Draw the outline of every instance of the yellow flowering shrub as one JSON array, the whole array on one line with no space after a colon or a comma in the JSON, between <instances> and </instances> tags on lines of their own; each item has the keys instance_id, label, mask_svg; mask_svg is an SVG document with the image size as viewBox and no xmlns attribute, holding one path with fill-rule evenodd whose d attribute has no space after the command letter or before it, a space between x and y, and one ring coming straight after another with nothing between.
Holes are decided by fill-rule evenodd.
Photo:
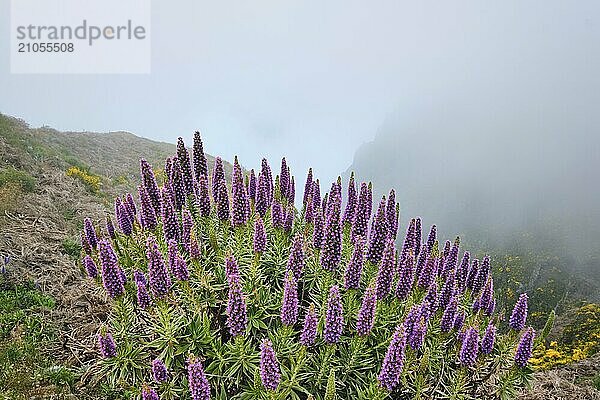
<instances>
[{"instance_id":1,"label":"yellow flowering shrub","mask_svg":"<svg viewBox=\"0 0 600 400\"><path fill-rule=\"evenodd\" d=\"M533 366L537 369L547 369L566 364L582 360L600 351L600 305L592 303L581 306L577 311L573 322L566 326L563 333L561 344L553 340L547 347L543 342L537 346L530 361Z\"/></svg>"},{"instance_id":2,"label":"yellow flowering shrub","mask_svg":"<svg viewBox=\"0 0 600 400\"><path fill-rule=\"evenodd\" d=\"M66 175L75 179L77 179L86 185L89 190L95 193L99 192L101 184L101 178L97 175L92 174L75 166L69 167L66 172Z\"/></svg>"}]
</instances>

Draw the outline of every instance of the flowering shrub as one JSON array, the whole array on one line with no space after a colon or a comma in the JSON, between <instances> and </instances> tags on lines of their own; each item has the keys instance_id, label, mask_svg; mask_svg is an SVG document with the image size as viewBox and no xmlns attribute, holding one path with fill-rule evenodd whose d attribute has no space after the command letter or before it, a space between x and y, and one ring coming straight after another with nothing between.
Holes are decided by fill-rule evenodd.
<instances>
[{"instance_id":1,"label":"flowering shrub","mask_svg":"<svg viewBox=\"0 0 600 400\"><path fill-rule=\"evenodd\" d=\"M575 313L573 320L564 328L560 343L556 341L552 341L548 344L540 341L538 346L534 350L534 355L531 361L532 365L537 369L548 369L560 365L572 363L594 355L600 351L600 305L591 303L579 307Z\"/></svg>"},{"instance_id":2,"label":"flowering shrub","mask_svg":"<svg viewBox=\"0 0 600 400\"><path fill-rule=\"evenodd\" d=\"M91 192L96 193L100 190L101 180L99 176L90 173L76 166L71 166L66 170L66 175L82 182Z\"/></svg>"},{"instance_id":3,"label":"flowering shrub","mask_svg":"<svg viewBox=\"0 0 600 400\"><path fill-rule=\"evenodd\" d=\"M435 224L424 237L420 218L412 218L397 249L399 208L393 191L373 208L371 184L361 183L357 189L352 175L343 208L341 178L332 184L329 192L321 194L320 185L309 170L300 208L295 208L295 181L284 158L276 178L265 159L259 171L245 176L236 158L230 185L226 184L222 160L217 157L210 177L199 134L195 135L192 158L180 138L176 154L165 162L165 177L160 186L149 163L141 159L142 182L138 189L138 202L129 194L115 200L115 216L106 218L106 235L101 235L88 219L81 235L84 270L103 287L114 305L108 321L98 334L100 371L111 385L147 399L267 399L514 398L515 392L528 383L531 373L528 364L536 334L527 324L528 295L522 294L507 321L496 312L489 256L479 260L465 252L461 255L459 238L440 247Z\"/></svg>"}]
</instances>

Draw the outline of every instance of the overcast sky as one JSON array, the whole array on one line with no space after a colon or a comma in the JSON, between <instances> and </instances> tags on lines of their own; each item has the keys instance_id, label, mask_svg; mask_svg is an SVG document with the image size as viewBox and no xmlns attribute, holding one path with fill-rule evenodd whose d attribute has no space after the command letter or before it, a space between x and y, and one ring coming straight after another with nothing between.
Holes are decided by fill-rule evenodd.
<instances>
[{"instance_id":1,"label":"overcast sky","mask_svg":"<svg viewBox=\"0 0 600 400\"><path fill-rule=\"evenodd\" d=\"M466 109L473 103L489 102L489 110L527 103L542 110L549 103L553 111L563 97L597 102L600 88L600 1L372 1L154 1L152 7L152 74L144 75L11 75L9 57L9 0L0 0L0 55L0 112L25 119L34 126L47 125L63 130L113 131L127 130L146 137L171 142L183 135L190 144L193 130L202 130L207 151L230 160L238 153L244 166L254 167L264 155L277 164L283 154L302 183L309 165L315 167L317 176L330 180L350 165L357 146L372 139L387 117L399 114L408 119L434 118L444 104L459 104ZM600 105L586 107L578 118L582 121L600 111ZM578 113L579 108L571 107L566 112ZM502 125L510 127L511 121L499 121Z\"/></svg>"}]
</instances>

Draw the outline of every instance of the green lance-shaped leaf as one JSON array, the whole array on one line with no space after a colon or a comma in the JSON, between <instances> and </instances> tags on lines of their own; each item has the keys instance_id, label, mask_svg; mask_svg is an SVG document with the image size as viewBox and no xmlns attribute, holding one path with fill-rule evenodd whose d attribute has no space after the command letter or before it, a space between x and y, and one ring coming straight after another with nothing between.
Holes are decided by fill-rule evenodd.
<instances>
[{"instance_id":1,"label":"green lance-shaped leaf","mask_svg":"<svg viewBox=\"0 0 600 400\"><path fill-rule=\"evenodd\" d=\"M545 341L553 327L556 315L554 310L553 309L550 313L546 322L543 329L539 335L535 340L535 342L534 346L536 346Z\"/></svg>"}]
</instances>

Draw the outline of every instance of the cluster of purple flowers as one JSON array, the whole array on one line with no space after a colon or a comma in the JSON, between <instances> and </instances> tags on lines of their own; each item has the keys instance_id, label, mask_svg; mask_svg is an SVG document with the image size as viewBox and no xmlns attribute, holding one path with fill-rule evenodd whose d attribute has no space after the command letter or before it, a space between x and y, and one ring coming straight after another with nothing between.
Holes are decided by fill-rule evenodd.
<instances>
[{"instance_id":1,"label":"cluster of purple flowers","mask_svg":"<svg viewBox=\"0 0 600 400\"><path fill-rule=\"evenodd\" d=\"M226 313L227 315L227 325L229 329L229 333L234 337L244 335L248 321L245 299L242 290L241 280L236 260L233 256L229 256L226 261L226 270L228 286L228 297Z\"/></svg>"},{"instance_id":2,"label":"cluster of purple flowers","mask_svg":"<svg viewBox=\"0 0 600 400\"><path fill-rule=\"evenodd\" d=\"M279 364L274 350L271 341L266 339L261 342L260 363L260 375L263 386L268 390L274 391L278 388L281 378L281 374Z\"/></svg>"},{"instance_id":3,"label":"cluster of purple flowers","mask_svg":"<svg viewBox=\"0 0 600 400\"><path fill-rule=\"evenodd\" d=\"M498 330L494 323L495 301L490 257L472 258L469 252L461 253L459 238L446 242L440 252L436 226L432 225L424 242L421 217L410 219L401 247L396 248L399 225L399 207L394 189L382 197L373 216L373 192L371 183L362 182L358 186L353 173L348 183L346 202L342 201L342 183L340 177L322 196L319 181L314 179L310 168L304 188L303 208L295 221L295 180L284 157L274 181L269 163L263 158L260 171L251 170L246 176L236 156L232 167L231 186L227 185L223 161L217 157L210 177L200 134L196 131L192 157L179 137L176 156L166 160L164 182L160 188L150 163L140 160L141 183L138 187L139 208L130 194L115 199L116 233L110 217L106 218L107 240L89 218L85 218L81 239L84 254L82 264L88 276L102 281L107 294L113 299L126 294L127 275L119 263L123 248L135 241L145 241L147 267L136 258L133 277L138 308L148 309L154 302L172 301L183 288L191 288L194 282L187 284L178 282L193 280L194 267L213 255L209 249L214 239L202 229L210 216L219 220L214 229L227 229L234 234L248 235L254 262L272 261L267 245L284 243L288 250L286 266L276 280L282 281L280 320L289 332L302 322L302 330L297 339L307 352L324 342L332 349L341 342L345 327L344 306L355 299L363 301L347 309L356 315L355 334L362 339L380 332L378 310L396 302L407 304L404 317L393 333L378 376L378 383L385 390L394 391L400 383L406 351L418 353L429 345L428 332L439 332L431 321L439 320L439 330L457 343L457 360L462 367L475 367L478 357L493 354ZM223 338L242 337L256 328L250 324L240 268L245 276L246 258L239 266L233 255L228 255L224 266L227 289L225 316L228 333ZM526 328L528 295L521 294L510 316L509 326L521 334L514 356L515 365L524 368L530 358L535 334L532 328ZM266 391L277 391L282 375L273 344L266 338L260 345L260 379ZM202 363L192 355L187 366L189 389L192 399L210 399L210 387ZM318 342L319 318L312 295L302 292L315 288L311 281L326 276L322 301L322 342ZM117 355L115 343L110 333L104 332L97 337L101 354L107 359ZM168 382L170 375L162 359L154 359L151 365L152 377L157 384ZM141 392L144 399L159 398L155 390L145 385ZM484 331L478 331L481 318L488 323ZM305 310L304 320L299 321L301 310ZM314 271L313 259L321 270ZM224 253L239 252L233 248Z\"/></svg>"}]
</instances>

